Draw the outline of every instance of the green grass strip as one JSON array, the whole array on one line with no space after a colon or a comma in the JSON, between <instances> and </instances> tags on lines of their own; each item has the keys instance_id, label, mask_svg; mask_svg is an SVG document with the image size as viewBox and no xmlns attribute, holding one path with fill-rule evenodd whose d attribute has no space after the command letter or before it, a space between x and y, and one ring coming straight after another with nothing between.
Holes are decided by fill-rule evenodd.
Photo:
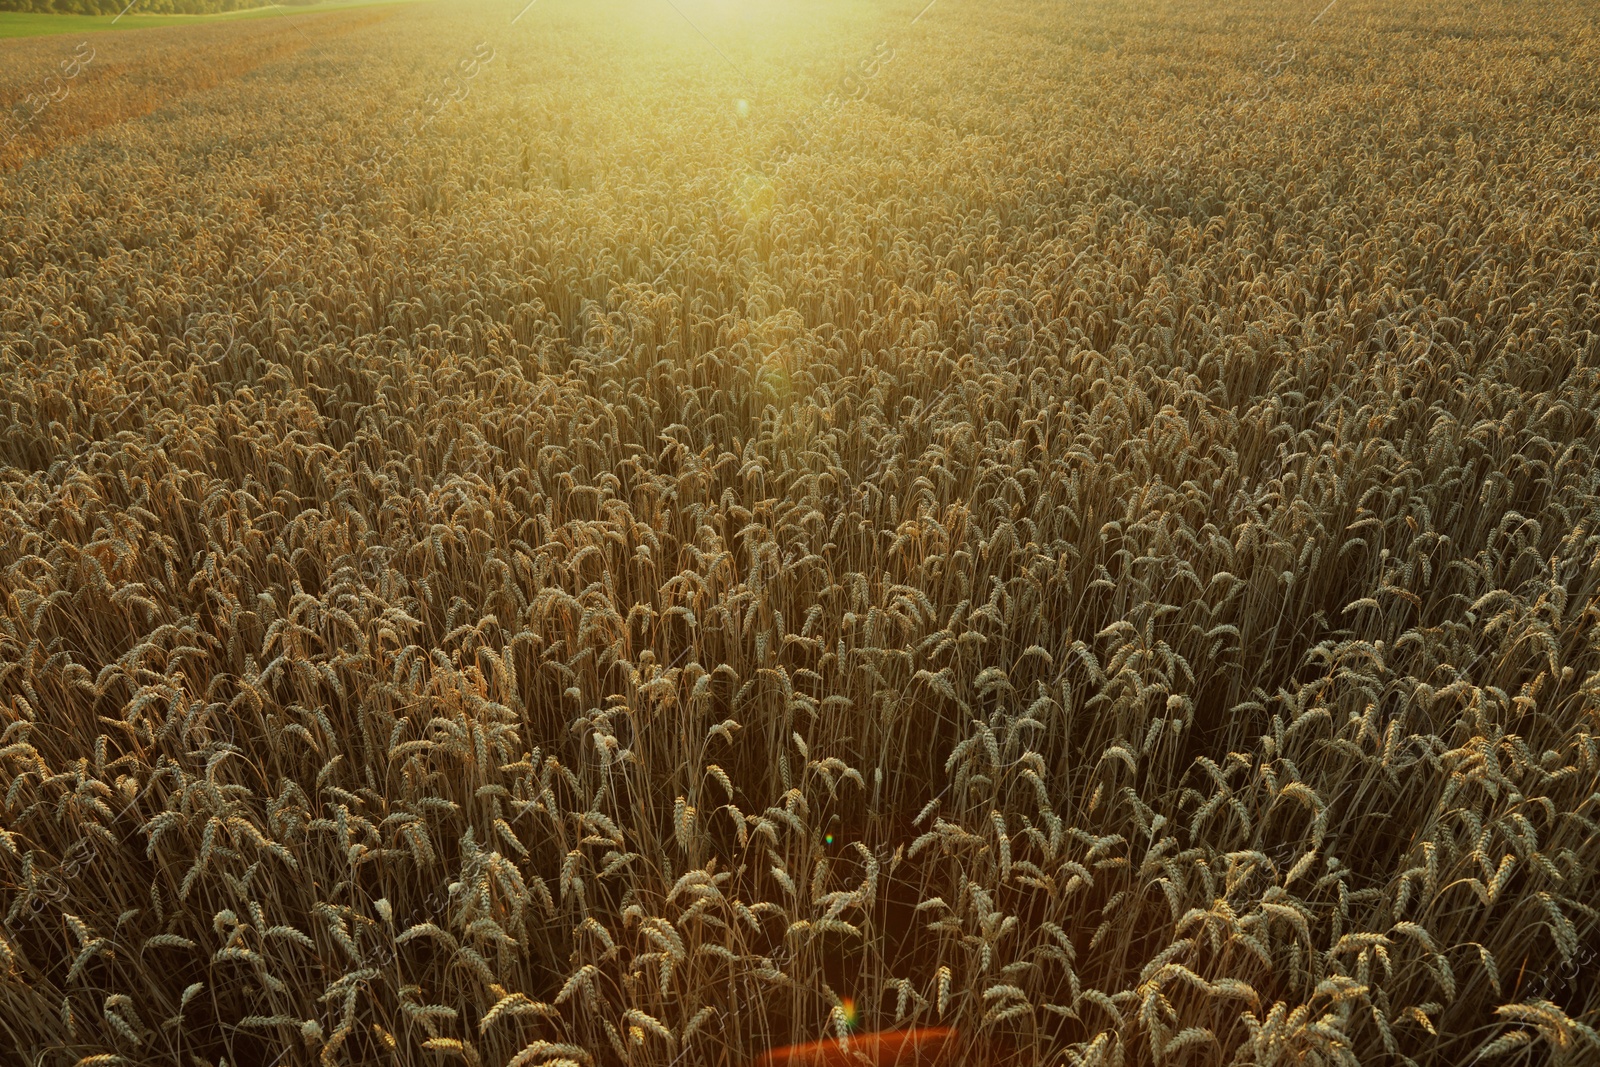
<instances>
[{"instance_id":1,"label":"green grass strip","mask_svg":"<svg viewBox=\"0 0 1600 1067\"><path fill-rule=\"evenodd\" d=\"M172 14L142 15L135 11L122 16L21 12L0 12L0 39L109 31L277 17L293 17L298 15L415 2L420 0L324 0L320 3L304 5L274 5L229 12L189 15Z\"/></svg>"}]
</instances>

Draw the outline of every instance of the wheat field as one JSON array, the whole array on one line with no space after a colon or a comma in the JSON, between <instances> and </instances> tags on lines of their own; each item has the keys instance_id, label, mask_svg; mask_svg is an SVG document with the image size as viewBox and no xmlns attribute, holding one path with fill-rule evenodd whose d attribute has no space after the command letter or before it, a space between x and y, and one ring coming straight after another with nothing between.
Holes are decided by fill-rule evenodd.
<instances>
[{"instance_id":1,"label":"wheat field","mask_svg":"<svg viewBox=\"0 0 1600 1067\"><path fill-rule=\"evenodd\" d=\"M71 36L0 42L0 553L0 1058L22 1066L744 1067L777 1046L915 1027L952 1033L954 1062L992 1067L1600 1065L1600 38L1586 4L1126 0L870 3L865 0L439 0L388 8L93 35L75 61Z\"/></svg>"}]
</instances>

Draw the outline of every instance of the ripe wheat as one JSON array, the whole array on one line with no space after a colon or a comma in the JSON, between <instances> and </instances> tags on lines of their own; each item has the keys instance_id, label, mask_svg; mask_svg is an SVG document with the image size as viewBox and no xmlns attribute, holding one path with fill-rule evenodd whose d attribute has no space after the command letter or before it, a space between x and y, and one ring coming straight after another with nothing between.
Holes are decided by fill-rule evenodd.
<instances>
[{"instance_id":1,"label":"ripe wheat","mask_svg":"<svg viewBox=\"0 0 1600 1067\"><path fill-rule=\"evenodd\" d=\"M878 6L685 5L761 90L730 89L732 72L668 5L543 1L508 31L497 5L417 5L293 48L263 21L203 31L264 59L247 80L210 80L145 117L148 93L120 96L109 36L73 101L4 162L0 223L0 1051L34 1065L730 1065L910 1048L993 1065L1600 1063L1600 475L1600 172L1588 12L1346 1L1309 28L1272 4L947 2L895 31L894 62L794 139L786 131L885 30ZM427 88L483 40L496 59L420 133ZM189 30L145 40L129 86L178 61ZM25 92L36 44L0 43L6 93Z\"/></svg>"}]
</instances>

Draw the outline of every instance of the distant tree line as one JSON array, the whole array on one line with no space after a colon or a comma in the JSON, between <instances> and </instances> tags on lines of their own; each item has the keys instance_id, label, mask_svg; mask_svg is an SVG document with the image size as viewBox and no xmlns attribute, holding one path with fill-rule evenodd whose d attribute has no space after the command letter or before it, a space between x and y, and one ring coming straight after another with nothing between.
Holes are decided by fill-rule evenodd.
<instances>
[{"instance_id":1,"label":"distant tree line","mask_svg":"<svg viewBox=\"0 0 1600 1067\"><path fill-rule=\"evenodd\" d=\"M128 6L128 0L0 0L0 11L82 14L93 15L116 14ZM141 0L135 6L133 14L208 14L268 6L263 0ZM303 5L317 2L317 0L280 0L286 5Z\"/></svg>"}]
</instances>

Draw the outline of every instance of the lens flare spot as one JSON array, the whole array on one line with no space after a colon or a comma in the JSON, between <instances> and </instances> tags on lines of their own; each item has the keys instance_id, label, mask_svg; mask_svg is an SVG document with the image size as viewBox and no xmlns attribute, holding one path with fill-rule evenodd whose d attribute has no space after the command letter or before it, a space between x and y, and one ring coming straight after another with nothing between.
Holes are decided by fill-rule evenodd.
<instances>
[{"instance_id":1,"label":"lens flare spot","mask_svg":"<svg viewBox=\"0 0 1600 1067\"><path fill-rule=\"evenodd\" d=\"M776 198L776 190L773 184L766 176L756 173L746 173L735 180L733 191L733 201L746 220L757 221L764 219L773 208Z\"/></svg>"}]
</instances>

